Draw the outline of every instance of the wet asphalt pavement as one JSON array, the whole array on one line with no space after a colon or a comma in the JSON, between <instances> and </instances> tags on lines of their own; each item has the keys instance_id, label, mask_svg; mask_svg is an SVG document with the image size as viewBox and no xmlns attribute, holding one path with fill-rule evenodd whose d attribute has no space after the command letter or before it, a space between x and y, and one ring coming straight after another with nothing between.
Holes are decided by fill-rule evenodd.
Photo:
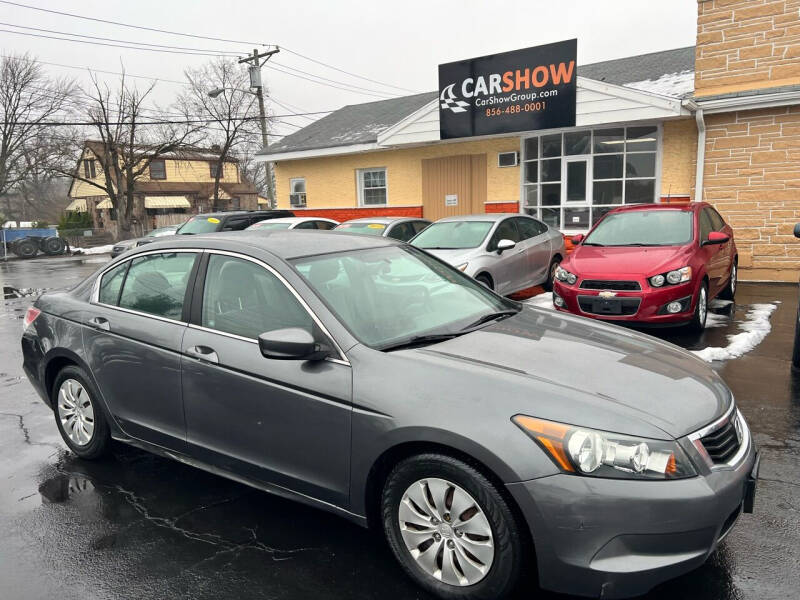
<instances>
[{"instance_id":1,"label":"wet asphalt pavement","mask_svg":"<svg viewBox=\"0 0 800 600\"><path fill-rule=\"evenodd\" d=\"M83 462L67 451L58 434L53 417L23 375L19 340L24 312L33 297L5 298L0 315L0 599L188 598L368 598L395 599L428 598L404 577L378 536L333 516L132 448L117 445L113 457L99 462ZM792 373L789 362L798 292L796 285L741 284L730 321L722 314L721 324L699 337L672 331L657 334L690 349L727 345L726 335L739 332L750 303L781 302L771 318L772 331L758 347L740 358L714 365L732 389L763 454L755 514L742 516L732 532L702 568L654 589L647 599L800 599L800 375ZM109 260L104 256L0 262L0 285L21 288L58 288L76 283ZM524 596L563 600L567 597L540 593L533 587Z\"/></svg>"}]
</instances>

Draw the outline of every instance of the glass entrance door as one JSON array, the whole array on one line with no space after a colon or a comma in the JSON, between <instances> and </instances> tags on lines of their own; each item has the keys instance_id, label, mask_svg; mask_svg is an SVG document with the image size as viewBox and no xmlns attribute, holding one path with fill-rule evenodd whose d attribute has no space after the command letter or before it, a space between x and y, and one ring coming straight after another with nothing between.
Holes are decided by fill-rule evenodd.
<instances>
[{"instance_id":1,"label":"glass entrance door","mask_svg":"<svg viewBox=\"0 0 800 600\"><path fill-rule=\"evenodd\" d=\"M563 206L563 229L585 229L590 226L591 196L591 160L587 157L565 157L564 162L562 187L564 196L562 200Z\"/></svg>"}]
</instances>

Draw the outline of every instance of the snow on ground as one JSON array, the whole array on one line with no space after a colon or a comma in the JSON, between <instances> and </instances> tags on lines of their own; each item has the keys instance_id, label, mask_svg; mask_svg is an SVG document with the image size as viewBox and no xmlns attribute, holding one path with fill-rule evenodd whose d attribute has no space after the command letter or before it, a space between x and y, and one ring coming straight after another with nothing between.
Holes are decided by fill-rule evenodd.
<instances>
[{"instance_id":1,"label":"snow on ground","mask_svg":"<svg viewBox=\"0 0 800 600\"><path fill-rule=\"evenodd\" d=\"M89 248L72 248L73 255L74 254L90 255L95 254L104 254L112 252L113 245L106 245Z\"/></svg>"},{"instance_id":2,"label":"snow on ground","mask_svg":"<svg viewBox=\"0 0 800 600\"><path fill-rule=\"evenodd\" d=\"M552 292L546 292L532 297L524 301L525 304L528 304L542 308L546 308L553 309Z\"/></svg>"},{"instance_id":3,"label":"snow on ground","mask_svg":"<svg viewBox=\"0 0 800 600\"><path fill-rule=\"evenodd\" d=\"M693 92L694 88L694 71L685 71L665 74L658 78L636 82L627 83L623 86L661 95L679 98L683 97Z\"/></svg>"},{"instance_id":4,"label":"snow on ground","mask_svg":"<svg viewBox=\"0 0 800 600\"><path fill-rule=\"evenodd\" d=\"M728 345L724 347L708 347L701 350L691 351L697 356L707 362L737 358L752 350L765 339L771 329L770 316L777 306L774 302L767 304L752 304L746 315L746 320L738 325L743 331L737 334L728 335Z\"/></svg>"}]
</instances>

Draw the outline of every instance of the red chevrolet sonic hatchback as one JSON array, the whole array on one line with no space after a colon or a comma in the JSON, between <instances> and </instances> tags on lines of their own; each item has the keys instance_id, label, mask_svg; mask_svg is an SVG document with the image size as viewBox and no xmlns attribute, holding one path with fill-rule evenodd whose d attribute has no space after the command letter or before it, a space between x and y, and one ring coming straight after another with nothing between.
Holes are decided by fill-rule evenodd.
<instances>
[{"instance_id":1,"label":"red chevrolet sonic hatchback","mask_svg":"<svg viewBox=\"0 0 800 600\"><path fill-rule=\"evenodd\" d=\"M685 206L667 205L639 205L622 207L611 211L592 228L586 236L579 235L572 238L577 248L561 264L555 274L553 301L558 310L604 320L667 325L689 325L697 331L705 327L709 299L719 296L732 300L736 289L737 265L738 258L732 230L715 209L705 203L693 203Z\"/></svg>"}]
</instances>

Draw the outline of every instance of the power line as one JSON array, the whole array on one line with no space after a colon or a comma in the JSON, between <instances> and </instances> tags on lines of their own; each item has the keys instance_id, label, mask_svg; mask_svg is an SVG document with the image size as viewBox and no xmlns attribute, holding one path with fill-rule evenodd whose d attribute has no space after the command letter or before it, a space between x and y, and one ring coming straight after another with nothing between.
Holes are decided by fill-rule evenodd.
<instances>
[{"instance_id":1,"label":"power line","mask_svg":"<svg viewBox=\"0 0 800 600\"><path fill-rule=\"evenodd\" d=\"M322 85L348 92L371 96L383 99L390 99L396 96L387 95L369 92L362 92L317 80L294 73L290 71L283 70L282 68L267 63L261 66L266 68L320 85Z\"/></svg>"},{"instance_id":2,"label":"power line","mask_svg":"<svg viewBox=\"0 0 800 600\"><path fill-rule=\"evenodd\" d=\"M396 96L396 94L388 94L382 91L363 87L327 78L286 65L273 60L269 63L272 65L276 65L280 67L306 75L317 78L323 81L343 85L367 92L377 95L388 97Z\"/></svg>"},{"instance_id":3,"label":"power line","mask_svg":"<svg viewBox=\"0 0 800 600\"><path fill-rule=\"evenodd\" d=\"M253 42L221 38L184 33L161 29L135 25L103 19L85 16L72 13L43 8L6 0L0 0L0 3L58 15L108 24L135 29L154 32L191 38L233 43L265 46L264 42Z\"/></svg>"},{"instance_id":4,"label":"power line","mask_svg":"<svg viewBox=\"0 0 800 600\"><path fill-rule=\"evenodd\" d=\"M207 52L227 56L238 56L241 54L234 51L220 50L216 50L178 46L174 46L126 40L79 34L68 32L40 28L2 22L0 22L0 25L40 32L71 36L88 39L115 42L134 45L148 46L158 48L177 50L186 50L194 52Z\"/></svg>"},{"instance_id":5,"label":"power line","mask_svg":"<svg viewBox=\"0 0 800 600\"><path fill-rule=\"evenodd\" d=\"M345 74L367 81L388 87L411 93L418 93L413 90L406 88L386 83L365 77L349 71L344 70L324 62L315 59L290 49L284 46L280 46L281 50L297 56L306 60Z\"/></svg>"},{"instance_id":6,"label":"power line","mask_svg":"<svg viewBox=\"0 0 800 600\"><path fill-rule=\"evenodd\" d=\"M100 125L115 126L119 126L133 124L130 120L114 121L91 120L93 121L35 121L31 122L23 121L0 121L1 125L12 125L59 126L96 126ZM231 121L248 121L261 119L259 115L249 117L227 117L223 119L217 118L186 119L174 120L135 121L136 126L155 125L188 124L221 123ZM298 114L288 114L286 115L272 115L271 118L279 122L293 126L300 127L289 122L279 120L283 118L298 116L303 116ZM306 113L309 114L320 114L318 113Z\"/></svg>"}]
</instances>

